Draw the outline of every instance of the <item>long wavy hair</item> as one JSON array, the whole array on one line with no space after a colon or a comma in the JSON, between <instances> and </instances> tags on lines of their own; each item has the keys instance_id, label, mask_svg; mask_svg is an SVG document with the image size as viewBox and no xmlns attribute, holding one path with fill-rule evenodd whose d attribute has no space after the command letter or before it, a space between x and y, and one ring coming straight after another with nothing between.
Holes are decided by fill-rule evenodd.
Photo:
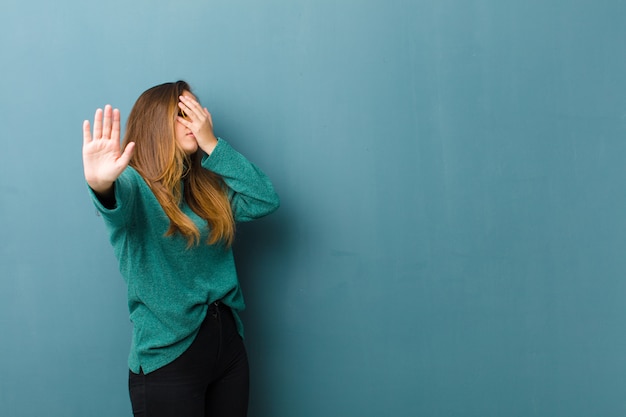
<instances>
[{"instance_id":1,"label":"long wavy hair","mask_svg":"<svg viewBox=\"0 0 626 417\"><path fill-rule=\"evenodd\" d=\"M234 239L235 225L225 183L220 176L201 167L202 154L200 150L189 156L178 145L175 134L176 118L179 112L179 96L185 91L192 92L189 86L184 80L172 83L165 83L146 90L137 100L128 117L123 146L135 141L135 149L130 164L144 179L154 194L170 221L170 226L165 235L170 236L179 233L188 240L188 248L200 243L200 231L191 219L181 211L180 205L184 198L190 208L200 217L206 221L210 232L207 244L222 243L229 247Z\"/></svg>"}]
</instances>

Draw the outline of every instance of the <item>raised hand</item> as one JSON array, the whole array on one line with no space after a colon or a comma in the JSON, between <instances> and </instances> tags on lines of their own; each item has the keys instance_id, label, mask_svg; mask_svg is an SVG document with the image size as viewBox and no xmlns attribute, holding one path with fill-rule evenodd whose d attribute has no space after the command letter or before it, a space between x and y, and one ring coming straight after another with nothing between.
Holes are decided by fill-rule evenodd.
<instances>
[{"instance_id":1,"label":"raised hand","mask_svg":"<svg viewBox=\"0 0 626 417\"><path fill-rule=\"evenodd\" d=\"M85 178L90 187L98 194L107 195L112 189L113 183L128 165L134 149L134 143L129 143L122 153L120 145L120 114L118 109L112 109L110 105L106 105L104 109L97 109L94 118L93 137L90 130L90 124L88 120L83 121L83 161Z\"/></svg>"},{"instance_id":2,"label":"raised hand","mask_svg":"<svg viewBox=\"0 0 626 417\"><path fill-rule=\"evenodd\" d=\"M189 129L193 133L200 148L210 155L217 144L217 139L214 134L213 129L212 118L207 108L203 108L191 93L186 92L178 98L181 100L178 104L185 117L178 116L176 121Z\"/></svg>"}]
</instances>

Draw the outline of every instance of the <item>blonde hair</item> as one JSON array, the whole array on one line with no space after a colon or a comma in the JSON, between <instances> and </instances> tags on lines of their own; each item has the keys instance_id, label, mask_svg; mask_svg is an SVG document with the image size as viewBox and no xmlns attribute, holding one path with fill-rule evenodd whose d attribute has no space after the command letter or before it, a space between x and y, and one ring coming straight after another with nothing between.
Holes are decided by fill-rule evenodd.
<instances>
[{"instance_id":1,"label":"blonde hair","mask_svg":"<svg viewBox=\"0 0 626 417\"><path fill-rule=\"evenodd\" d=\"M202 153L198 151L189 156L179 147L175 136L176 118L178 114L179 96L185 91L191 92L189 85L183 81L172 83L165 83L146 90L137 100L128 117L123 146L135 141L135 149L130 164L144 179L156 197L170 221L170 226L165 235L170 236L179 233L187 239L189 247L200 243L200 231L191 219L181 211L180 204L183 198L189 206L196 214L207 222L210 232L207 244L222 243L229 247L234 240L235 224L225 183L221 177L201 166Z\"/></svg>"}]
</instances>

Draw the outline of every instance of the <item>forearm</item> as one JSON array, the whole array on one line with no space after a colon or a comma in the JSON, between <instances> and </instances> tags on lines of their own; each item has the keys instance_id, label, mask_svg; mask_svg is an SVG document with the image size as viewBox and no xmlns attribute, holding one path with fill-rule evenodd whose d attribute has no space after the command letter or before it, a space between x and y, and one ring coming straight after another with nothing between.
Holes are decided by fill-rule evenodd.
<instances>
[{"instance_id":1,"label":"forearm","mask_svg":"<svg viewBox=\"0 0 626 417\"><path fill-rule=\"evenodd\" d=\"M228 143L220 139L213 155L205 158L203 162L204 167L216 173L222 177L230 190L231 203L236 221L247 221L264 216L276 210L280 203L277 195L269 178L257 167L249 161L241 154L233 149Z\"/></svg>"},{"instance_id":2,"label":"forearm","mask_svg":"<svg viewBox=\"0 0 626 417\"><path fill-rule=\"evenodd\" d=\"M212 134L209 138L202 141L198 140L198 144L201 149L209 156L212 154L218 142L217 138L213 135Z\"/></svg>"},{"instance_id":3,"label":"forearm","mask_svg":"<svg viewBox=\"0 0 626 417\"><path fill-rule=\"evenodd\" d=\"M90 194L99 211L109 217L114 216L117 222L123 223L132 218L132 214L135 198L138 193L137 187L142 180L137 172L129 168L112 183L109 189L102 190L94 189L91 184L87 183Z\"/></svg>"}]
</instances>

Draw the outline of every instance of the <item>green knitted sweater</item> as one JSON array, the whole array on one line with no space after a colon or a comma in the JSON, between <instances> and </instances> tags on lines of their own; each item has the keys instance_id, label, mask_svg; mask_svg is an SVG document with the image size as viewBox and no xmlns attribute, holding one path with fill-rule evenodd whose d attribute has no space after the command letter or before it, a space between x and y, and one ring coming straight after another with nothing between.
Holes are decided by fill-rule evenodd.
<instances>
[{"instance_id":1,"label":"green knitted sweater","mask_svg":"<svg viewBox=\"0 0 626 417\"><path fill-rule=\"evenodd\" d=\"M151 190L135 169L128 167L115 182L115 205L109 210L89 188L95 206L102 215L123 277L127 284L130 318L133 324L133 334L128 363L131 371L149 373L171 362L182 354L192 343L206 314L210 303L220 300L232 309L238 325L239 332L243 337L243 327L237 313L245 308L243 296L238 282L232 250L221 245L207 245L208 229L205 221L195 214L184 201L180 204L182 211L193 220L201 231L201 244L187 249L187 239L178 234L166 237L170 222ZM279 199L266 175L222 139L218 139L218 143L211 155L202 160L203 167L222 176L229 189L231 205L236 222L248 221L267 215L279 207Z\"/></svg>"}]
</instances>

